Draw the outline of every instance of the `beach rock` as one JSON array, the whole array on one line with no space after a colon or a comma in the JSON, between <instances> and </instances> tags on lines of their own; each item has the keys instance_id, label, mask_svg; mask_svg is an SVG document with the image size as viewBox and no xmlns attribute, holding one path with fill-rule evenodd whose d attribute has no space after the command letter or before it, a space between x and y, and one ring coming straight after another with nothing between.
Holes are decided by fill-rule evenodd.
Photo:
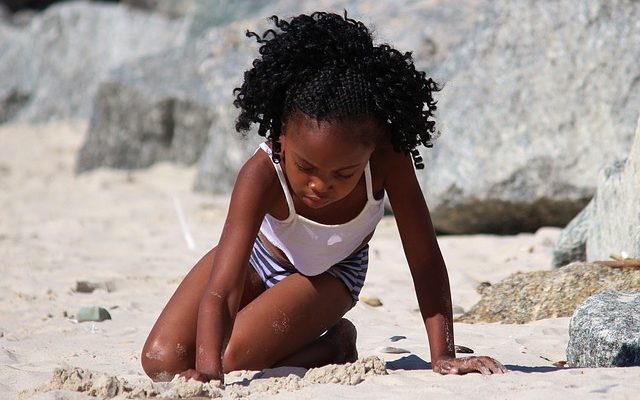
<instances>
[{"instance_id":1,"label":"beach rock","mask_svg":"<svg viewBox=\"0 0 640 400\"><path fill-rule=\"evenodd\" d=\"M640 106L640 14L640 2L628 0L597 0L586 2L551 2L494 0L481 16L474 32L433 74L445 86L439 97L437 118L442 134L432 151L423 151L427 172L418 174L429 203L435 226L442 231L456 233L488 232L505 233L534 230L541 226L564 226L584 207L594 194L599 170L613 160L625 157L632 141L632 135Z\"/></svg>"},{"instance_id":2,"label":"beach rock","mask_svg":"<svg viewBox=\"0 0 640 400\"><path fill-rule=\"evenodd\" d=\"M187 36L186 30L182 23L120 5L101 3L77 2L66 2L48 7L44 12L35 14L25 25L9 27L0 25L0 104L6 103L10 98L11 112L1 111L0 121L15 120L41 121L66 118L88 118L90 113L91 100L97 91L99 83L111 69L144 56L156 53L184 43Z\"/></svg>"},{"instance_id":3,"label":"beach rock","mask_svg":"<svg viewBox=\"0 0 640 400\"><path fill-rule=\"evenodd\" d=\"M640 292L624 293L613 291L607 291L589 298L576 310L571 319L569 327L569 340L567 348L567 360L570 367L615 367L640 366Z\"/></svg>"},{"instance_id":4,"label":"beach rock","mask_svg":"<svg viewBox=\"0 0 640 400\"><path fill-rule=\"evenodd\" d=\"M607 267L596 264L578 262L550 271L541 271L525 273L518 272L485 289L480 301L465 314L455 319L458 322L472 323L481 322L525 323L541 319L571 316L579 305L589 297L606 290L631 291L640 291L640 269L620 269Z\"/></svg>"},{"instance_id":5,"label":"beach rock","mask_svg":"<svg viewBox=\"0 0 640 400\"><path fill-rule=\"evenodd\" d=\"M101 83L93 105L92 116L84 144L77 155L76 172L83 172L103 166L119 168L143 168L160 161L170 161L187 165L194 164L201 156L208 142L208 133L214 117L210 96L198 72L199 61L208 53L207 46L199 41L127 64L111 72L110 77Z\"/></svg>"},{"instance_id":6,"label":"beach rock","mask_svg":"<svg viewBox=\"0 0 640 400\"><path fill-rule=\"evenodd\" d=\"M555 267L560 267L578 261L586 261L586 246L587 236L593 215L593 201L591 201L561 232L554 246L552 264Z\"/></svg>"},{"instance_id":7,"label":"beach rock","mask_svg":"<svg viewBox=\"0 0 640 400\"><path fill-rule=\"evenodd\" d=\"M110 314L105 308L94 306L90 307L84 307L80 308L76 315L75 319L79 322L85 322L90 321L97 322L101 322L108 319L112 319Z\"/></svg>"},{"instance_id":8,"label":"beach rock","mask_svg":"<svg viewBox=\"0 0 640 400\"><path fill-rule=\"evenodd\" d=\"M107 292L111 292L115 291L116 287L114 281L94 282L87 281L81 280L76 281L74 291L78 293L92 293L97 289L101 289Z\"/></svg>"},{"instance_id":9,"label":"beach rock","mask_svg":"<svg viewBox=\"0 0 640 400\"><path fill-rule=\"evenodd\" d=\"M474 352L474 350L468 347L460 345L455 345L455 352L461 354L473 354Z\"/></svg>"},{"instance_id":10,"label":"beach rock","mask_svg":"<svg viewBox=\"0 0 640 400\"><path fill-rule=\"evenodd\" d=\"M597 193L594 199L594 210L587 237L586 251L588 260L607 260L610 254L624 254L631 258L640 258L640 118L635 134L635 140L627 159L613 164L602 172L599 179Z\"/></svg>"},{"instance_id":11,"label":"beach rock","mask_svg":"<svg viewBox=\"0 0 640 400\"><path fill-rule=\"evenodd\" d=\"M360 296L359 300L368 305L372 307L379 307L384 306L382 302L379 298L375 297Z\"/></svg>"}]
</instances>

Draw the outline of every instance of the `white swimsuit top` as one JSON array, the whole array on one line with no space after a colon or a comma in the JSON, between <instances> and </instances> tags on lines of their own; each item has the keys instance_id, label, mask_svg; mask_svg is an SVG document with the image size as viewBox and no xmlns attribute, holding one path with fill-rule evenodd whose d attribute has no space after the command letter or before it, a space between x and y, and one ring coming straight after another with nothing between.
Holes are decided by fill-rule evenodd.
<instances>
[{"instance_id":1,"label":"white swimsuit top","mask_svg":"<svg viewBox=\"0 0 640 400\"><path fill-rule=\"evenodd\" d=\"M276 171L288 204L289 214L285 220L279 220L267 213L261 225L260 231L271 243L280 249L299 272L308 276L314 276L324 272L353 253L364 240L375 228L384 215L383 199L376 200L373 195L370 167L368 162L365 169L365 176L367 196L367 203L359 214L353 219L344 224L330 225L322 224L306 218L296 213L291 195L281 165L272 162ZM265 142L259 146L271 157L271 150Z\"/></svg>"}]
</instances>

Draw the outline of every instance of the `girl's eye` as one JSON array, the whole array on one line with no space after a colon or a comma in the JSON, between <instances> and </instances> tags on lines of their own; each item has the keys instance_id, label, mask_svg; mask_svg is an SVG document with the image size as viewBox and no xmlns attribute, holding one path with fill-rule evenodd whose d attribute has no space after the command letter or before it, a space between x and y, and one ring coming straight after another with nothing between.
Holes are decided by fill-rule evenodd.
<instances>
[{"instance_id":1,"label":"girl's eye","mask_svg":"<svg viewBox=\"0 0 640 400\"><path fill-rule=\"evenodd\" d=\"M345 180L350 178L353 177L354 173L346 175L341 174L337 174L337 176L339 179L343 179Z\"/></svg>"},{"instance_id":2,"label":"girl's eye","mask_svg":"<svg viewBox=\"0 0 640 400\"><path fill-rule=\"evenodd\" d=\"M306 167L303 166L297 163L295 164L298 169L303 172L307 172L307 173L312 171L312 168Z\"/></svg>"}]
</instances>

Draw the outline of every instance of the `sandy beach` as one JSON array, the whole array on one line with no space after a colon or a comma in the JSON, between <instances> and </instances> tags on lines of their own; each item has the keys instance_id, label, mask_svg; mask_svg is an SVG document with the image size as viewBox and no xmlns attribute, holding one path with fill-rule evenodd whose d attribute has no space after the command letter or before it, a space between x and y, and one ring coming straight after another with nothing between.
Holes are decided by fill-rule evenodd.
<instances>
[{"instance_id":1,"label":"sandy beach","mask_svg":"<svg viewBox=\"0 0 640 400\"><path fill-rule=\"evenodd\" d=\"M139 354L151 325L182 278L201 255L216 244L225 218L228 199L192 192L196 169L165 164L138 171L99 170L78 176L73 173L75 157L85 135L86 123L77 120L40 125L15 123L0 126L0 392L0 398L69 399L91 398L86 392L43 389L57 367L77 367L143 385L147 380L140 365ZM473 349L476 354L493 356L512 370L500 376L439 376L430 370L428 347L412 285L393 217L385 217L372 240L369 274L361 295L380 299L383 305L375 308L360 301L346 316L358 327L358 349L361 358L376 356L385 361L388 374L371 376L355 386L330 383L283 384L282 379L290 373L304 373L291 368L261 372L243 371L228 374L224 396L289 399L310 398L394 399L431 398L508 399L633 399L640 393L640 367L579 369L557 367L553 364L565 360L569 318L548 319L522 325L455 323L456 343ZM455 310L467 310L481 298L476 289L481 282L495 283L515 272L551 269L552 250L559 228L543 228L534 233L511 236L476 235L468 236L443 236L439 240L449 271ZM74 317L81 306L101 306L108 310L113 319L101 322L77 322ZM88 281L98 288L89 294L76 291L79 281ZM407 352L394 354L385 352L385 347L395 347ZM178 214L183 213L184 228Z\"/></svg>"}]
</instances>

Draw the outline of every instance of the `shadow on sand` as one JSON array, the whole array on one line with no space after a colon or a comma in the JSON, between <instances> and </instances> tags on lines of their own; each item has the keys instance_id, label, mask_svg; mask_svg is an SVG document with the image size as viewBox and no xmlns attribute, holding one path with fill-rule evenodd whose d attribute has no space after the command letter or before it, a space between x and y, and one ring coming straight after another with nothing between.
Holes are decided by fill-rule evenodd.
<instances>
[{"instance_id":1,"label":"shadow on sand","mask_svg":"<svg viewBox=\"0 0 640 400\"><path fill-rule=\"evenodd\" d=\"M413 354L405 356L397 360L386 362L386 368L389 370L431 370L431 363L424 360L416 355ZM534 366L536 367L509 364L505 366L508 370L526 373L541 373L552 372L564 369L566 368L550 366Z\"/></svg>"}]
</instances>

